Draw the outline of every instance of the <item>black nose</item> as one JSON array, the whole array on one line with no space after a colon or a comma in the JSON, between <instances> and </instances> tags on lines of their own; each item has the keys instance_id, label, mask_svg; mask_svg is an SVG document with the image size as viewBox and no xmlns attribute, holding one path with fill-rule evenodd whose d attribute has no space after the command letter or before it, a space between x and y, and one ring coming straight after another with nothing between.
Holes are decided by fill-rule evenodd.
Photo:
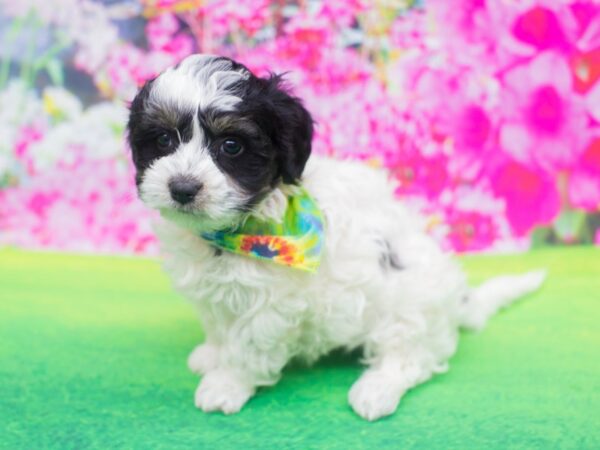
<instances>
[{"instance_id":1,"label":"black nose","mask_svg":"<svg viewBox=\"0 0 600 450\"><path fill-rule=\"evenodd\" d=\"M169 187L171 197L177 202L183 205L192 202L202 187L201 183L191 178L185 177L177 177L170 180L168 187Z\"/></svg>"}]
</instances>

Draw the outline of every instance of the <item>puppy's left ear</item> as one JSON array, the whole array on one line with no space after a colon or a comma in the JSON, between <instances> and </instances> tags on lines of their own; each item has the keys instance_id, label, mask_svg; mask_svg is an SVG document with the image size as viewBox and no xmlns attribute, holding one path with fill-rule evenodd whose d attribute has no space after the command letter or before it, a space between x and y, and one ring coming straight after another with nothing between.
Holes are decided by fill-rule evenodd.
<instances>
[{"instance_id":1,"label":"puppy's left ear","mask_svg":"<svg viewBox=\"0 0 600 450\"><path fill-rule=\"evenodd\" d=\"M289 94L280 75L274 75L268 81L274 89L272 100L272 106L277 119L277 126L274 132L274 139L278 152L278 161L280 176L284 183L291 184L298 183L311 152L313 132L313 120L310 114L303 105L300 99Z\"/></svg>"}]
</instances>

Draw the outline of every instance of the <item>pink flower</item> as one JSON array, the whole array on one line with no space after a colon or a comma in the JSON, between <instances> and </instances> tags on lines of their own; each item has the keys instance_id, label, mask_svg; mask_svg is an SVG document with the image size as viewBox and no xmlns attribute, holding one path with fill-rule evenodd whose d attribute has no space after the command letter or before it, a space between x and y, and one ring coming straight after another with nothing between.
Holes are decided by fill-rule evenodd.
<instances>
[{"instance_id":1,"label":"pink flower","mask_svg":"<svg viewBox=\"0 0 600 450\"><path fill-rule=\"evenodd\" d=\"M407 15L405 14L399 15L394 21L390 28L389 33L390 42L395 48L402 49L418 49L422 51L426 49L426 21L427 17L423 10L418 9Z\"/></svg>"},{"instance_id":2,"label":"pink flower","mask_svg":"<svg viewBox=\"0 0 600 450\"><path fill-rule=\"evenodd\" d=\"M484 24L488 22L488 16L489 10L486 4L487 0L433 0L435 10L434 13L440 23L450 28L448 31L457 32L461 34L461 38L465 38L472 41L482 41L482 34L485 33Z\"/></svg>"},{"instance_id":3,"label":"pink flower","mask_svg":"<svg viewBox=\"0 0 600 450\"><path fill-rule=\"evenodd\" d=\"M455 129L456 144L461 147L479 149L483 147L490 137L492 129L491 121L485 110L478 105L474 104L470 104L465 106L459 113L457 119Z\"/></svg>"},{"instance_id":4,"label":"pink flower","mask_svg":"<svg viewBox=\"0 0 600 450\"><path fill-rule=\"evenodd\" d=\"M570 62L574 80L574 88L577 93L586 93L600 78L600 48L587 52L578 52L573 55Z\"/></svg>"},{"instance_id":5,"label":"pink flower","mask_svg":"<svg viewBox=\"0 0 600 450\"><path fill-rule=\"evenodd\" d=\"M128 43L126 43L115 49L110 55L106 63L106 73L112 89L117 92L124 91L128 89L135 88L144 81L143 72L143 65L145 56L142 50Z\"/></svg>"},{"instance_id":6,"label":"pink flower","mask_svg":"<svg viewBox=\"0 0 600 450\"><path fill-rule=\"evenodd\" d=\"M579 1L568 0L561 2L550 0L534 0L504 11L505 16L510 18L510 32L502 34L501 41L502 52L497 54L503 59L512 54L513 58L528 57L536 57L540 52L549 51L560 53L569 59L576 55L586 54L600 47L600 30L598 23L600 16L600 5L596 2L587 0ZM586 71L580 69L576 75L586 77Z\"/></svg>"},{"instance_id":7,"label":"pink flower","mask_svg":"<svg viewBox=\"0 0 600 450\"><path fill-rule=\"evenodd\" d=\"M569 200L572 205L592 212L600 210L600 139L595 139L587 148L574 171L570 175L568 189Z\"/></svg>"},{"instance_id":8,"label":"pink flower","mask_svg":"<svg viewBox=\"0 0 600 450\"><path fill-rule=\"evenodd\" d=\"M575 170L570 176L568 190L569 200L573 206L584 209L588 211L596 211L600 210L600 174L596 174L582 170Z\"/></svg>"},{"instance_id":9,"label":"pink flower","mask_svg":"<svg viewBox=\"0 0 600 450\"><path fill-rule=\"evenodd\" d=\"M155 251L155 244L149 225L150 212L137 200L132 175L118 160L87 160L81 157L69 164L60 164L52 170L38 175L25 185L5 190L2 196L2 211L0 215L0 237L2 243L32 247L42 247L66 250L109 252L140 252L151 253Z\"/></svg>"},{"instance_id":10,"label":"pink flower","mask_svg":"<svg viewBox=\"0 0 600 450\"><path fill-rule=\"evenodd\" d=\"M587 170L600 174L600 138L597 138L589 144L581 158L580 162L582 167Z\"/></svg>"},{"instance_id":11,"label":"pink flower","mask_svg":"<svg viewBox=\"0 0 600 450\"><path fill-rule=\"evenodd\" d=\"M467 64L474 67L478 65L484 67L504 62L503 47L504 42L508 40L508 27L517 11L515 4L494 0L433 0L427 5L439 29L438 36L445 51L443 55L461 64Z\"/></svg>"},{"instance_id":12,"label":"pink flower","mask_svg":"<svg viewBox=\"0 0 600 450\"><path fill-rule=\"evenodd\" d=\"M148 40L149 47L153 50L161 50L167 45L170 38L178 31L179 27L176 17L172 14L162 14L149 20L146 26L146 36Z\"/></svg>"},{"instance_id":13,"label":"pink flower","mask_svg":"<svg viewBox=\"0 0 600 450\"><path fill-rule=\"evenodd\" d=\"M435 200L448 185L450 180L447 170L447 160L444 156L440 155L428 158L414 152L408 151L388 154L385 163L392 175L398 182L397 194L402 195L417 195L425 197L431 200Z\"/></svg>"},{"instance_id":14,"label":"pink flower","mask_svg":"<svg viewBox=\"0 0 600 450\"><path fill-rule=\"evenodd\" d=\"M357 15L358 14L365 11L370 4L365 0L330 0L321 3L317 14L320 16L325 17L334 24L344 26L351 26Z\"/></svg>"},{"instance_id":15,"label":"pink flower","mask_svg":"<svg viewBox=\"0 0 600 450\"><path fill-rule=\"evenodd\" d=\"M411 136L420 151L429 154L442 151L449 156L449 171L463 179L470 180L476 179L492 152L497 150L496 135L498 110L496 104L498 84L488 76L466 67L452 67L444 70L421 67L406 82L405 90L409 93L408 103L402 106L409 115L408 121L413 127L420 126L416 136Z\"/></svg>"},{"instance_id":16,"label":"pink flower","mask_svg":"<svg viewBox=\"0 0 600 450\"><path fill-rule=\"evenodd\" d=\"M585 95L585 104L587 108L588 113L598 122L600 122L600 82L596 82L591 88Z\"/></svg>"},{"instance_id":17,"label":"pink flower","mask_svg":"<svg viewBox=\"0 0 600 450\"><path fill-rule=\"evenodd\" d=\"M449 162L449 170L454 174L464 180L474 180L482 175L482 170L488 165L493 157L494 152L498 152L494 134L495 130L491 114L476 103L469 103L460 106L452 116L450 135L454 141L454 150Z\"/></svg>"},{"instance_id":18,"label":"pink flower","mask_svg":"<svg viewBox=\"0 0 600 450\"><path fill-rule=\"evenodd\" d=\"M447 236L452 249L461 252L482 250L492 245L498 237L498 231L493 218L489 215L473 211L467 212L453 210L446 212L445 221L448 225L449 229Z\"/></svg>"},{"instance_id":19,"label":"pink flower","mask_svg":"<svg viewBox=\"0 0 600 450\"><path fill-rule=\"evenodd\" d=\"M175 16L171 14L162 14L149 21L146 27L146 34L150 49L154 52L162 52L169 55L176 60L180 60L189 55L193 52L193 41L191 37L182 33L177 33L179 30L179 25Z\"/></svg>"},{"instance_id":20,"label":"pink flower","mask_svg":"<svg viewBox=\"0 0 600 450\"><path fill-rule=\"evenodd\" d=\"M600 4L595 0L583 0L579 1L571 1L566 10L569 12L560 15L570 19L569 36L577 50L583 52L588 52L600 46L600 30L598 23L600 16Z\"/></svg>"},{"instance_id":21,"label":"pink flower","mask_svg":"<svg viewBox=\"0 0 600 450\"><path fill-rule=\"evenodd\" d=\"M311 15L296 17L286 24L284 28L285 36L280 39L278 44L279 48L279 52L285 59L294 59L302 62L305 69L312 70L320 63L324 50L333 44L334 35L327 20L322 17Z\"/></svg>"},{"instance_id":22,"label":"pink flower","mask_svg":"<svg viewBox=\"0 0 600 450\"><path fill-rule=\"evenodd\" d=\"M512 30L513 35L519 40L539 50L545 50L551 48L561 49L569 46L558 18L552 10L541 6L535 6L524 13L517 18L513 25Z\"/></svg>"},{"instance_id":23,"label":"pink flower","mask_svg":"<svg viewBox=\"0 0 600 450\"><path fill-rule=\"evenodd\" d=\"M498 196L504 199L506 203L506 216L514 232L518 236L524 235L537 225L550 223L558 214L560 207L560 200L555 180L551 177L538 170L527 167L513 161L508 161L496 169L491 177L492 188Z\"/></svg>"},{"instance_id":24,"label":"pink flower","mask_svg":"<svg viewBox=\"0 0 600 450\"><path fill-rule=\"evenodd\" d=\"M223 39L227 34L241 31L245 33L249 36L253 36L263 27L271 17L269 0L239 0L235 1L227 0L215 0L207 2L202 2L203 4L197 12L197 21L204 21L210 33L216 38ZM201 47L203 51L212 50Z\"/></svg>"},{"instance_id":25,"label":"pink flower","mask_svg":"<svg viewBox=\"0 0 600 450\"><path fill-rule=\"evenodd\" d=\"M500 141L503 149L518 161L524 164L550 171L573 166L581 153L589 134L587 118L582 100L572 93L571 75L566 60L557 54L546 52L541 54L529 63L517 67L504 75L505 91L501 101L505 122L500 131Z\"/></svg>"},{"instance_id":26,"label":"pink flower","mask_svg":"<svg viewBox=\"0 0 600 450\"><path fill-rule=\"evenodd\" d=\"M40 125L27 125L22 128L14 144L14 156L25 165L27 172L32 176L35 172L35 165L29 150L31 145L42 140L44 135Z\"/></svg>"}]
</instances>

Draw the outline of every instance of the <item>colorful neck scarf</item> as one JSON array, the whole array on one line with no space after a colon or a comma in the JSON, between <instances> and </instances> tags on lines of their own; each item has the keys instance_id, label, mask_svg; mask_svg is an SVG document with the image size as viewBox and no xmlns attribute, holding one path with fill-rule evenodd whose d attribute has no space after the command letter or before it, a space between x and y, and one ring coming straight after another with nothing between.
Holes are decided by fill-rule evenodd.
<instances>
[{"instance_id":1,"label":"colorful neck scarf","mask_svg":"<svg viewBox=\"0 0 600 450\"><path fill-rule=\"evenodd\" d=\"M304 189L300 189L298 193L288 197L288 205L281 223L271 220L265 220L250 216L239 228L201 234L202 237L217 248L241 255L268 261L311 272L315 272L319 266L324 245L323 224L323 216L315 201Z\"/></svg>"}]
</instances>

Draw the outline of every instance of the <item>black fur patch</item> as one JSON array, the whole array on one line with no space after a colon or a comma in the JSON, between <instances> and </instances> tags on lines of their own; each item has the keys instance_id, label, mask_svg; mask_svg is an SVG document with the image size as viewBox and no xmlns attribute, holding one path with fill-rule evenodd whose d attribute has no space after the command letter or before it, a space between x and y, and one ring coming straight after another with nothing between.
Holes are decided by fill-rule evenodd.
<instances>
[{"instance_id":1,"label":"black fur patch","mask_svg":"<svg viewBox=\"0 0 600 450\"><path fill-rule=\"evenodd\" d=\"M205 134L206 142L211 155L217 166L249 194L255 195L267 192L277 174L276 152L271 139L255 121L255 117L250 118L238 113L221 113L212 111L208 113L199 113L200 122ZM243 146L242 152L237 155L228 155L221 150L222 142L231 138L238 140Z\"/></svg>"},{"instance_id":2,"label":"black fur patch","mask_svg":"<svg viewBox=\"0 0 600 450\"><path fill-rule=\"evenodd\" d=\"M204 131L211 154L218 167L250 194L251 198L245 207L250 208L260 201L269 190L281 179L286 183L296 183L299 179L310 154L313 129L312 119L299 100L284 91L281 77L258 78L251 74L236 89L242 100L234 112L224 112L212 109L198 112L199 121ZM245 150L240 154L232 157L219 151L222 141L231 137L241 140ZM236 70L244 67L237 63L233 63Z\"/></svg>"},{"instance_id":3,"label":"black fur patch","mask_svg":"<svg viewBox=\"0 0 600 450\"><path fill-rule=\"evenodd\" d=\"M399 258L395 251L392 248L390 244L387 240L382 240L383 251L380 256L379 263L383 269L391 269L400 271L405 269L404 265L401 263Z\"/></svg>"},{"instance_id":4,"label":"black fur patch","mask_svg":"<svg viewBox=\"0 0 600 450\"><path fill-rule=\"evenodd\" d=\"M298 183L311 151L313 128L312 118L299 99L289 94L283 83L281 76L273 75L266 78L256 77L240 63L221 57L217 59L230 61L232 70L248 72L248 77L232 88L243 100L232 113L217 110L181 111L176 103L157 106L148 104L149 95L152 88L153 80L146 83L132 102L128 128L128 137L132 152L133 160L137 170L136 179L139 185L144 171L157 159L172 153L178 146L165 150L158 147L156 140L162 133L168 133L177 143L180 136L183 143L191 140L193 132L193 117L196 113L204 133L205 142L217 166L249 194L250 200L243 208L250 208L264 196L280 179L285 183ZM243 143L244 149L240 154L233 156L220 152L221 144L228 138L236 138Z\"/></svg>"},{"instance_id":5,"label":"black fur patch","mask_svg":"<svg viewBox=\"0 0 600 450\"><path fill-rule=\"evenodd\" d=\"M311 152L313 129L313 122L312 118L299 99L288 93L280 75L272 75L267 78L258 78L253 76L247 81L242 103L239 108L240 113L248 117L252 117L260 128L267 134L273 145L277 167L276 178L280 177L286 183L296 183L300 178Z\"/></svg>"},{"instance_id":6,"label":"black fur patch","mask_svg":"<svg viewBox=\"0 0 600 450\"><path fill-rule=\"evenodd\" d=\"M128 126L128 139L132 153L132 157L136 170L136 181L139 185L144 171L157 159L174 152L180 143L179 138L183 142L190 142L193 132L193 112L177 110L176 106L169 106L159 109L148 107L147 103L153 80L145 84L131 104ZM165 149L158 146L157 141L158 137L166 133L171 137L173 144L170 148Z\"/></svg>"}]
</instances>

